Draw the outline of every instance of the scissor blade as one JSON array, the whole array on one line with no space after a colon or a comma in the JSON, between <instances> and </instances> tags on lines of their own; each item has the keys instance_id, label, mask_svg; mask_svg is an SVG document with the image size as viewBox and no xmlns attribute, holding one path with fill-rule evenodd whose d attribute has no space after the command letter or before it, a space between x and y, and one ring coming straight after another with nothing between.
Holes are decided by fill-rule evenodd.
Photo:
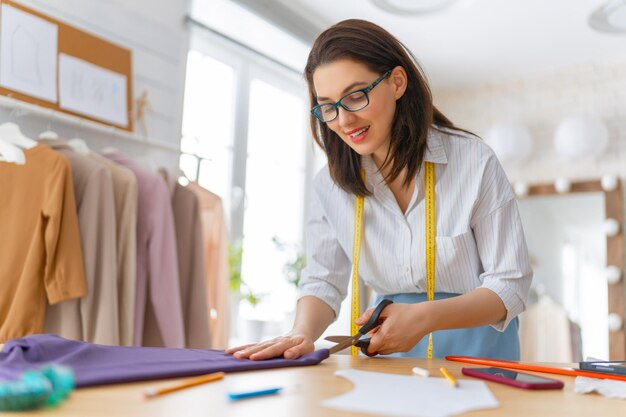
<instances>
[{"instance_id":1,"label":"scissor blade","mask_svg":"<svg viewBox=\"0 0 626 417\"><path fill-rule=\"evenodd\" d=\"M353 345L353 343L357 341L362 335L358 332L357 334L344 340L344 341L339 343L333 347L329 349L329 353L332 354L336 353L345 349Z\"/></svg>"},{"instance_id":2,"label":"scissor blade","mask_svg":"<svg viewBox=\"0 0 626 417\"><path fill-rule=\"evenodd\" d=\"M346 340L354 338L351 336L329 336L325 338L325 340L336 343L340 343L345 341Z\"/></svg>"}]
</instances>

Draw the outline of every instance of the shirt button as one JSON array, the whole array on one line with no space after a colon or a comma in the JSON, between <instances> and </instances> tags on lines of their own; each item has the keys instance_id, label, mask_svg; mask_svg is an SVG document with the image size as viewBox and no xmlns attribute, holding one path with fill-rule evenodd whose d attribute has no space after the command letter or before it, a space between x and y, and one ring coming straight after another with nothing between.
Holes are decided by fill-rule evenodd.
<instances>
[{"instance_id":1,"label":"shirt button","mask_svg":"<svg viewBox=\"0 0 626 417\"><path fill-rule=\"evenodd\" d=\"M410 267L408 266L406 267L405 268L405 272L406 274L410 273Z\"/></svg>"}]
</instances>

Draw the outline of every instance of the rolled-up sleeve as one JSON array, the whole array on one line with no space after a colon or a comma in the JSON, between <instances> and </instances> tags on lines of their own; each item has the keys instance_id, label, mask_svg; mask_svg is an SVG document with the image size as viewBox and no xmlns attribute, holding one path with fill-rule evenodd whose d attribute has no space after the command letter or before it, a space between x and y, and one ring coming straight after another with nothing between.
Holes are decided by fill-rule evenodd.
<instances>
[{"instance_id":1,"label":"rolled-up sleeve","mask_svg":"<svg viewBox=\"0 0 626 417\"><path fill-rule=\"evenodd\" d=\"M307 264L303 270L299 287L300 291L299 298L307 296L315 296L329 305L335 313L335 318L338 316L342 300L346 297L350 276L351 262L344 250L340 245L335 232L328 221L322 201L330 196L325 194L322 186L316 181L311 200L310 214L306 226L306 244Z\"/></svg>"},{"instance_id":2,"label":"rolled-up sleeve","mask_svg":"<svg viewBox=\"0 0 626 417\"><path fill-rule=\"evenodd\" d=\"M525 310L527 297L533 275L529 260L527 247L516 201L512 199L475 223L473 229L484 272L480 275L481 287L492 290L502 299L507 311L505 319L491 325L497 330L504 331L512 319L513 319Z\"/></svg>"}]
</instances>

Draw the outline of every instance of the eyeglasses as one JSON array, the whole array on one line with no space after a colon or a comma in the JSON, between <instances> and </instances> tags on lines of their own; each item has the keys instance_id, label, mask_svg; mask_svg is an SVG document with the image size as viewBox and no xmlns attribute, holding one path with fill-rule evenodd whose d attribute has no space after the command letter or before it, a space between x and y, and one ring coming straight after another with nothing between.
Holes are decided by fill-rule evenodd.
<instances>
[{"instance_id":1,"label":"eyeglasses","mask_svg":"<svg viewBox=\"0 0 626 417\"><path fill-rule=\"evenodd\" d=\"M338 108L340 106L347 111L354 112L361 110L369 105L369 98L368 93L378 85L379 83L390 75L391 69L382 75L368 86L364 88L356 90L347 94L335 103L326 103L320 104L312 108L311 112L320 122L325 123L335 120L338 116L339 113Z\"/></svg>"}]
</instances>

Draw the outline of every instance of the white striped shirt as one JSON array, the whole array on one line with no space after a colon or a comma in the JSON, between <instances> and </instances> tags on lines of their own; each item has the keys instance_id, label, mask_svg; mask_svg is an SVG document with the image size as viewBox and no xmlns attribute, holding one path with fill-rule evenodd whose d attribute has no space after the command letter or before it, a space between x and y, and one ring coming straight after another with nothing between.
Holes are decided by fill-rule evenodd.
<instances>
[{"instance_id":1,"label":"white striped shirt","mask_svg":"<svg viewBox=\"0 0 626 417\"><path fill-rule=\"evenodd\" d=\"M490 289L501 298L507 310L506 319L491 326L502 332L511 320L524 311L532 274L518 208L509 182L493 151L481 140L463 132L451 131L440 132L430 129L424 160L435 163L436 181L435 189L436 207L436 258L435 291L462 294L480 287ZM364 156L362 165L366 172L365 184L374 195L365 198L359 273L362 280L378 294L426 293L425 240L425 207L423 169L417 177L412 198L404 214L370 156ZM350 278L353 243L355 197L339 188L331 179L328 168L324 166L314 180L311 208L306 230L307 265L303 271L300 287L300 297L312 295L326 302L338 315L341 302L346 296Z\"/></svg>"}]
</instances>

